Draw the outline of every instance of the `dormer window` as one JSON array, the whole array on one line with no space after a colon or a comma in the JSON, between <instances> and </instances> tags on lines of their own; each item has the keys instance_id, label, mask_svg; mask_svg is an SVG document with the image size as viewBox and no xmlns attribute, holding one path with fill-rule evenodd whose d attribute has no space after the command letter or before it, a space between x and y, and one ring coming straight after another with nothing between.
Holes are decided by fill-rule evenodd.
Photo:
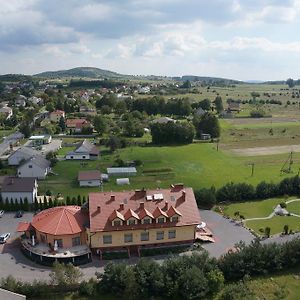
<instances>
[{"instance_id":1,"label":"dormer window","mask_svg":"<svg viewBox=\"0 0 300 300\"><path fill-rule=\"evenodd\" d=\"M150 217L146 217L142 220L142 224L151 224L152 223L152 219Z\"/></svg>"},{"instance_id":2,"label":"dormer window","mask_svg":"<svg viewBox=\"0 0 300 300\"><path fill-rule=\"evenodd\" d=\"M121 226L122 224L121 220L120 220L117 219L113 221L113 226Z\"/></svg>"},{"instance_id":3,"label":"dormer window","mask_svg":"<svg viewBox=\"0 0 300 300\"><path fill-rule=\"evenodd\" d=\"M127 225L135 225L136 223L136 219L132 218L127 221Z\"/></svg>"},{"instance_id":4,"label":"dormer window","mask_svg":"<svg viewBox=\"0 0 300 300\"><path fill-rule=\"evenodd\" d=\"M157 223L161 223L160 224L165 222L165 218L163 217L158 217L157 219Z\"/></svg>"},{"instance_id":5,"label":"dormer window","mask_svg":"<svg viewBox=\"0 0 300 300\"><path fill-rule=\"evenodd\" d=\"M171 218L171 222L177 223L179 219L179 217L178 216L174 216L172 217Z\"/></svg>"}]
</instances>

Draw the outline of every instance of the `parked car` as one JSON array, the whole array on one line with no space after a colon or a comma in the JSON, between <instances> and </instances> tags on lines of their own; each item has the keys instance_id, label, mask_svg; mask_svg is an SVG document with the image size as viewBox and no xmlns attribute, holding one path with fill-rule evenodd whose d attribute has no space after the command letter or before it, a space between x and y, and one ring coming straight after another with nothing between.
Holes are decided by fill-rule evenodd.
<instances>
[{"instance_id":1,"label":"parked car","mask_svg":"<svg viewBox=\"0 0 300 300\"><path fill-rule=\"evenodd\" d=\"M6 243L6 242L10 237L10 233L5 233L1 235L0 236L0 244L2 244Z\"/></svg>"},{"instance_id":2,"label":"parked car","mask_svg":"<svg viewBox=\"0 0 300 300\"><path fill-rule=\"evenodd\" d=\"M4 210L0 210L0 219L4 214Z\"/></svg>"},{"instance_id":3,"label":"parked car","mask_svg":"<svg viewBox=\"0 0 300 300\"><path fill-rule=\"evenodd\" d=\"M17 218L21 218L23 215L23 211L20 210L16 212L15 217Z\"/></svg>"}]
</instances>

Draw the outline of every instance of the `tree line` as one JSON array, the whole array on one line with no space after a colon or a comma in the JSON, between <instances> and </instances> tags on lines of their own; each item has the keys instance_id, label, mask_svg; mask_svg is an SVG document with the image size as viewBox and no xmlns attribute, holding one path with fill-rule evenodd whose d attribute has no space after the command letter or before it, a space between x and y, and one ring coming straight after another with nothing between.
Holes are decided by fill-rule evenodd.
<instances>
[{"instance_id":1,"label":"tree line","mask_svg":"<svg viewBox=\"0 0 300 300\"><path fill-rule=\"evenodd\" d=\"M298 175L291 177L285 178L278 183L262 181L255 188L253 185L246 183L235 183L231 182L226 184L218 189L214 188L215 187L198 189L194 191L197 203L199 207L210 208L217 203L224 202L238 202L250 200L261 199L265 199L285 195L300 195L300 179Z\"/></svg>"}]
</instances>

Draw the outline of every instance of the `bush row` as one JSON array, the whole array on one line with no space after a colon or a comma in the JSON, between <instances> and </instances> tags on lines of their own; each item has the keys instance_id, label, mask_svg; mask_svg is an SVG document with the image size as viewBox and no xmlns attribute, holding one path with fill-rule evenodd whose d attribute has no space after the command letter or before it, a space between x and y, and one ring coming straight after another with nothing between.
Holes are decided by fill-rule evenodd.
<instances>
[{"instance_id":1,"label":"bush row","mask_svg":"<svg viewBox=\"0 0 300 300\"><path fill-rule=\"evenodd\" d=\"M300 195L300 179L298 175L297 176L285 178L278 183L268 183L264 181L260 182L255 188L253 185L246 183L235 183L231 182L226 184L217 190L213 187L209 189L205 188L197 190L195 190L195 195L197 203L199 207L210 208L217 203L224 202L239 202L249 200L260 199L264 199L278 196L287 195Z\"/></svg>"}]
</instances>

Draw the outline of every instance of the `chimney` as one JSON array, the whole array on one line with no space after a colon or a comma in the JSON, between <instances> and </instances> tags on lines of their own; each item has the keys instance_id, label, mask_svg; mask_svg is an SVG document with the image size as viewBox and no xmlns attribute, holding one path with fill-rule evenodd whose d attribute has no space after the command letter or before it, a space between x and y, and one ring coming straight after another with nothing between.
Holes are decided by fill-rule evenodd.
<instances>
[{"instance_id":1,"label":"chimney","mask_svg":"<svg viewBox=\"0 0 300 300\"><path fill-rule=\"evenodd\" d=\"M124 210L124 203L120 203L120 210Z\"/></svg>"},{"instance_id":2,"label":"chimney","mask_svg":"<svg viewBox=\"0 0 300 300\"><path fill-rule=\"evenodd\" d=\"M140 209L144 209L144 202L140 202Z\"/></svg>"},{"instance_id":3,"label":"chimney","mask_svg":"<svg viewBox=\"0 0 300 300\"><path fill-rule=\"evenodd\" d=\"M184 184L182 183L178 183L174 185L174 188L180 190L182 190L184 188Z\"/></svg>"},{"instance_id":4,"label":"chimney","mask_svg":"<svg viewBox=\"0 0 300 300\"><path fill-rule=\"evenodd\" d=\"M113 201L115 201L115 195L111 195L111 196L110 200Z\"/></svg>"},{"instance_id":5,"label":"chimney","mask_svg":"<svg viewBox=\"0 0 300 300\"><path fill-rule=\"evenodd\" d=\"M184 189L182 192L182 198L184 202L186 198L186 193Z\"/></svg>"},{"instance_id":6,"label":"chimney","mask_svg":"<svg viewBox=\"0 0 300 300\"><path fill-rule=\"evenodd\" d=\"M165 204L165 210L168 210L169 206L168 205L168 201L166 201Z\"/></svg>"},{"instance_id":7,"label":"chimney","mask_svg":"<svg viewBox=\"0 0 300 300\"><path fill-rule=\"evenodd\" d=\"M144 189L142 190L135 190L135 194L136 198L142 198L146 196L146 190Z\"/></svg>"},{"instance_id":8,"label":"chimney","mask_svg":"<svg viewBox=\"0 0 300 300\"><path fill-rule=\"evenodd\" d=\"M101 213L101 207L99 206L97 206L97 212L100 213Z\"/></svg>"}]
</instances>

